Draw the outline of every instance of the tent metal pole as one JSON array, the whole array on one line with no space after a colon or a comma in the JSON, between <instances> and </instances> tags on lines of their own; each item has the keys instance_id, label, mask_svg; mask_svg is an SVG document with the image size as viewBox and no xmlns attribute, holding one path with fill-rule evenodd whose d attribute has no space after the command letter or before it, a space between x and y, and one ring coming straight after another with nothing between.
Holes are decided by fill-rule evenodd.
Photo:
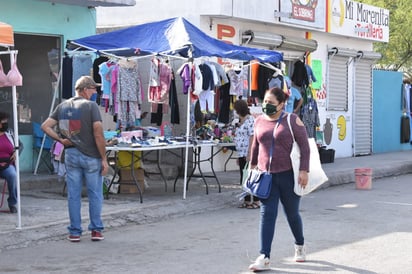
<instances>
[{"instance_id":1,"label":"tent metal pole","mask_svg":"<svg viewBox=\"0 0 412 274\"><path fill-rule=\"evenodd\" d=\"M190 111L191 106L190 101L190 95L192 91L193 90L189 90L187 96L187 103L186 122L186 139L185 158L185 164L184 175L183 194L183 199L186 199L187 177L188 171L188 159L189 145L190 125L190 115L191 109Z\"/></svg>"},{"instance_id":2,"label":"tent metal pole","mask_svg":"<svg viewBox=\"0 0 412 274\"><path fill-rule=\"evenodd\" d=\"M60 64L60 68L58 76L56 85L54 91L53 97L50 109L49 116L50 116L54 109L55 103L60 85L60 83L62 75L62 64L63 62L61 60ZM41 157L45 142L47 136L44 132L41 145L37 159L34 171L34 175L37 175L38 168L40 163Z\"/></svg>"},{"instance_id":3,"label":"tent metal pole","mask_svg":"<svg viewBox=\"0 0 412 274\"><path fill-rule=\"evenodd\" d=\"M19 154L19 149L21 148L18 148L15 154L16 156L15 162L16 170L16 175L17 203L17 208L18 212L17 217L17 224L16 229L21 229L21 212L20 189L20 177ZM19 145L18 121L17 108L17 103L16 86L12 86L12 95L13 113L14 139L14 143L17 144L17 148ZM10 54L10 61L11 67L12 67L15 61L15 54L17 54L17 51L9 51L8 54Z\"/></svg>"},{"instance_id":4,"label":"tent metal pole","mask_svg":"<svg viewBox=\"0 0 412 274\"><path fill-rule=\"evenodd\" d=\"M18 53L18 51L16 50L8 50L6 51L0 51L0 55L10 55L10 57L13 53L14 55ZM14 56L13 59L14 61Z\"/></svg>"}]
</instances>

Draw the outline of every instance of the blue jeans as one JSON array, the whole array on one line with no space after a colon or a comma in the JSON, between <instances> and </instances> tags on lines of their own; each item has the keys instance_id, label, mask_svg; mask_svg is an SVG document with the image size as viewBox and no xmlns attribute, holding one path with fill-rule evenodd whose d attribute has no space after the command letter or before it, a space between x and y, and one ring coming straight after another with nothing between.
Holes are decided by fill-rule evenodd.
<instances>
[{"instance_id":1,"label":"blue jeans","mask_svg":"<svg viewBox=\"0 0 412 274\"><path fill-rule=\"evenodd\" d=\"M264 254L266 257L270 257L272 241L274 236L276 219L277 218L279 199L283 207L290 228L295 239L295 244L300 245L304 245L303 228L302 221L299 212L300 197L294 193L294 181L293 170L288 171L272 174L272 186L270 195L268 199L261 199L261 208L260 212L261 216L260 221L260 245L261 247L260 254Z\"/></svg>"},{"instance_id":2,"label":"blue jeans","mask_svg":"<svg viewBox=\"0 0 412 274\"><path fill-rule=\"evenodd\" d=\"M9 196L7 200L8 202L9 207L14 206L17 204L17 180L16 167L13 165L9 165L9 167L2 171L0 171L0 178L6 179L7 183Z\"/></svg>"},{"instance_id":3,"label":"blue jeans","mask_svg":"<svg viewBox=\"0 0 412 274\"><path fill-rule=\"evenodd\" d=\"M90 223L88 227L88 230L100 231L104 229L101 217L103 198L103 179L101 173L101 158L95 158L85 155L75 148L70 148L65 150L66 179L68 196L68 206L70 221L70 226L68 226L69 233L72 235L81 235L83 231L81 225L81 196L83 183L83 179L86 184L89 203L89 213Z\"/></svg>"}]
</instances>

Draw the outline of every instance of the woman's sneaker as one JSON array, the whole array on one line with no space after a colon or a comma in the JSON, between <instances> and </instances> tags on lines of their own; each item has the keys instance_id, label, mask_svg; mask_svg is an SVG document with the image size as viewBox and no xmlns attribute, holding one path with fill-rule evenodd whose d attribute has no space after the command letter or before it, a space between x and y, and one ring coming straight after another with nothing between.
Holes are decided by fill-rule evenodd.
<instances>
[{"instance_id":1,"label":"woman's sneaker","mask_svg":"<svg viewBox=\"0 0 412 274\"><path fill-rule=\"evenodd\" d=\"M249 266L249 270L255 271L268 270L270 269L270 262L269 258L265 257L265 255L263 254L256 259L254 263Z\"/></svg>"},{"instance_id":2,"label":"woman's sneaker","mask_svg":"<svg viewBox=\"0 0 412 274\"><path fill-rule=\"evenodd\" d=\"M295 243L295 255L294 257L296 262L305 262L306 258L306 254L304 245L296 245Z\"/></svg>"}]
</instances>

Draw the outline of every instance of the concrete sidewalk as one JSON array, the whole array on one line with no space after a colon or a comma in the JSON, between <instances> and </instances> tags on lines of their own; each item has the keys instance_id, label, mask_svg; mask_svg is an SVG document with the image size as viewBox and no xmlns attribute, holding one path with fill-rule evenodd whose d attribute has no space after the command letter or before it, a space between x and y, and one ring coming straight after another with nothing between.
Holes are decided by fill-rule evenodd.
<instances>
[{"instance_id":1,"label":"concrete sidewalk","mask_svg":"<svg viewBox=\"0 0 412 274\"><path fill-rule=\"evenodd\" d=\"M140 203L139 194L111 194L104 203L103 212L103 219L106 230L130 224L140 224L166 220L173 217L193 214L235 206L239 203L238 196L241 192L238 171L217 172L223 190L220 194L213 178L208 178L209 194L206 195L205 186L199 178L194 178L190 181L186 199L183 199L182 179L178 181L176 191L173 193L173 180L168 180L168 189L167 193L159 176L153 176L146 179L150 187L143 193L143 203ZM3 212L8 210L6 200L2 209L0 227L0 250L29 246L39 242L46 242L67 237L68 214L66 198L62 195L63 183L58 181L58 177L54 175L45 175L21 174L21 228L16 229L17 225L17 215ZM354 169L367 167L373 169L373 179L403 174L412 173L412 151L388 153L360 157L335 159L334 163L324 164L323 167L330 180L320 188L351 183L355 189L355 178ZM87 198L84 198L82 210L83 222L83 229L87 231L88 217L88 211Z\"/></svg>"}]
</instances>

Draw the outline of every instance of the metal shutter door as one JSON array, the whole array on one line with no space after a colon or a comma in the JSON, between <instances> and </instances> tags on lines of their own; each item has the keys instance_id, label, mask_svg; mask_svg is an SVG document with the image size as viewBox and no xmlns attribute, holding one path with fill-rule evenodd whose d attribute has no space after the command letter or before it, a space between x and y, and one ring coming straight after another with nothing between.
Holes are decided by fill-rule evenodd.
<instances>
[{"instance_id":1,"label":"metal shutter door","mask_svg":"<svg viewBox=\"0 0 412 274\"><path fill-rule=\"evenodd\" d=\"M348 57L334 56L329 60L329 67L328 71L329 75L329 88L327 98L327 110L341 110L346 111L348 108L348 61Z\"/></svg>"},{"instance_id":2,"label":"metal shutter door","mask_svg":"<svg viewBox=\"0 0 412 274\"><path fill-rule=\"evenodd\" d=\"M355 63L355 71L354 112L353 126L354 136L354 152L355 156L362 155L370 155L372 151L372 66L373 60L361 59Z\"/></svg>"}]
</instances>

